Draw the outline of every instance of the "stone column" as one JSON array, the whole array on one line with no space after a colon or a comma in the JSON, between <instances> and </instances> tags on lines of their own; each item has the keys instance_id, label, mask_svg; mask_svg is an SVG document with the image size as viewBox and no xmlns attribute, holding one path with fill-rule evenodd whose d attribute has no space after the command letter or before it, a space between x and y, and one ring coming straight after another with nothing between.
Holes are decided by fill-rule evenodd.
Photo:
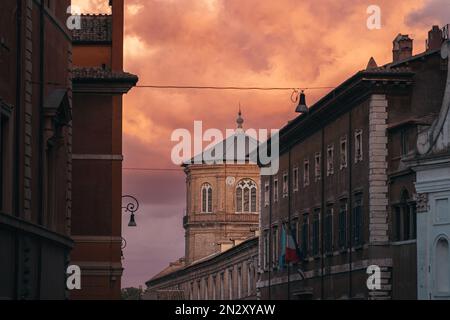
<instances>
[{"instance_id":1,"label":"stone column","mask_svg":"<svg viewBox=\"0 0 450 320\"><path fill-rule=\"evenodd\" d=\"M388 139L387 136L387 110L388 102L385 95L372 95L369 105L369 244L384 244L388 242L388 236L387 207L388 203L387 168L387 163L386 158L388 153L387 146Z\"/></svg>"}]
</instances>

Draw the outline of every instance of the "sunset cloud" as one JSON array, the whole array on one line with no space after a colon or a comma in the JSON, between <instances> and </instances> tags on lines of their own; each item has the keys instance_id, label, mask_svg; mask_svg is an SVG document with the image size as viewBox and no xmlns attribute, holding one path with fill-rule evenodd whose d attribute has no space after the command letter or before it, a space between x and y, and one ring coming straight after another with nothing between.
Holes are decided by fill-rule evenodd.
<instances>
[{"instance_id":1,"label":"sunset cloud","mask_svg":"<svg viewBox=\"0 0 450 320\"><path fill-rule=\"evenodd\" d=\"M435 24L438 25L444 25L450 23L450 1L446 0L427 0L421 8L417 10L410 13L407 17L407 21L408 25L415 26L419 26L428 27Z\"/></svg>"}]
</instances>

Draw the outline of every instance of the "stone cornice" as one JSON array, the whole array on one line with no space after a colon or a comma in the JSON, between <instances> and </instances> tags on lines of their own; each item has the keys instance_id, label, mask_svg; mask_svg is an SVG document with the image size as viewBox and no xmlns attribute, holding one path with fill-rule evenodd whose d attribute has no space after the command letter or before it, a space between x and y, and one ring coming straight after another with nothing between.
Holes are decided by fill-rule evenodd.
<instances>
[{"instance_id":1,"label":"stone cornice","mask_svg":"<svg viewBox=\"0 0 450 320\"><path fill-rule=\"evenodd\" d=\"M36 225L28 221L6 214L0 212L0 224L2 224L17 231L26 232L53 242L59 243L61 245L69 248L73 248L73 240L66 236L47 229L41 226Z\"/></svg>"}]
</instances>

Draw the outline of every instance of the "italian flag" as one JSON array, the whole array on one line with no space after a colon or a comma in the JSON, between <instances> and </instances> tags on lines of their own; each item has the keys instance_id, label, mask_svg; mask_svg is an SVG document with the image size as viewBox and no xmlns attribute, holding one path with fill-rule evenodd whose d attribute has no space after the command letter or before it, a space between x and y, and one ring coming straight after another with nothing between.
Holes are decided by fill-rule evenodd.
<instances>
[{"instance_id":1,"label":"italian flag","mask_svg":"<svg viewBox=\"0 0 450 320\"><path fill-rule=\"evenodd\" d=\"M286 263L296 263L300 261L300 257L298 253L298 247L294 237L290 232L287 237L286 249L285 258Z\"/></svg>"}]
</instances>

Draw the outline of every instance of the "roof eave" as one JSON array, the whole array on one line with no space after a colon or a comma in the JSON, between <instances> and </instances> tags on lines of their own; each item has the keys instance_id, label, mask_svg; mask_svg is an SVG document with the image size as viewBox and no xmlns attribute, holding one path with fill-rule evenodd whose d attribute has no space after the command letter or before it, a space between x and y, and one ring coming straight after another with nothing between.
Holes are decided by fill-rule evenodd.
<instances>
[{"instance_id":1,"label":"roof eave","mask_svg":"<svg viewBox=\"0 0 450 320\"><path fill-rule=\"evenodd\" d=\"M73 78L73 91L76 93L93 93L116 94L125 94L129 92L132 88L136 86L138 79L136 76L131 78L112 79L106 78L107 79L91 78Z\"/></svg>"}]
</instances>

